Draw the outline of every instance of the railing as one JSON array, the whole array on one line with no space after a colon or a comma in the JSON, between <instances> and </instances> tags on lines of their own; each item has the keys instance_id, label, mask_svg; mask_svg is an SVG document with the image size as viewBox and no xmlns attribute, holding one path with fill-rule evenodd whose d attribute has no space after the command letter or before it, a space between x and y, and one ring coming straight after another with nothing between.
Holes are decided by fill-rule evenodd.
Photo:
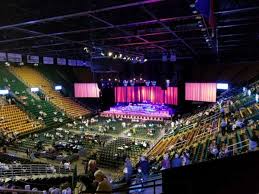
<instances>
[{"instance_id":1,"label":"railing","mask_svg":"<svg viewBox=\"0 0 259 194\"><path fill-rule=\"evenodd\" d=\"M241 150L246 147L249 147L249 139L245 139L245 140L232 144L227 146L228 150L233 153L232 154L232 155L236 155L235 154L237 150ZM239 145L239 147L233 147L236 146ZM231 148L233 149L228 149Z\"/></svg>"},{"instance_id":2,"label":"railing","mask_svg":"<svg viewBox=\"0 0 259 194\"><path fill-rule=\"evenodd\" d=\"M63 166L55 166L44 164L1 164L0 167L0 177L3 178L10 178L15 179L15 177L23 176L42 175L46 176L47 177L54 174L58 175L71 174L72 172L72 170L65 169Z\"/></svg>"},{"instance_id":3,"label":"railing","mask_svg":"<svg viewBox=\"0 0 259 194\"><path fill-rule=\"evenodd\" d=\"M29 194L27 193L32 194L43 194L43 191L34 191L30 190L16 189L12 189L0 188L0 193L20 193Z\"/></svg>"},{"instance_id":4,"label":"railing","mask_svg":"<svg viewBox=\"0 0 259 194\"><path fill-rule=\"evenodd\" d=\"M133 185L130 185L130 187L126 188L113 189L111 192L105 191L99 191L101 192L95 191L95 193L107 193L112 194L110 193L116 194L120 193L121 194L131 193L135 191L137 191L137 193L139 193L145 189L151 189L147 192L150 194L158 194L162 193L162 181L162 177L155 179L146 181L142 181ZM92 192L83 191L85 192L81 192L80 194L85 194L90 193ZM158 190L160 191L157 191L158 187L161 187L161 189Z\"/></svg>"}]
</instances>

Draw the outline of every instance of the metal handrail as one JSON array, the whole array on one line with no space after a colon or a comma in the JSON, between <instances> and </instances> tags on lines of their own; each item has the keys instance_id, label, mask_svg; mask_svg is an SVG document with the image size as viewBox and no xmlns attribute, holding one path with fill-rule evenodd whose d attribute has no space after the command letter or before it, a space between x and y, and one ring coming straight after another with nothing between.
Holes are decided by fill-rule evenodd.
<instances>
[{"instance_id":1,"label":"metal handrail","mask_svg":"<svg viewBox=\"0 0 259 194\"><path fill-rule=\"evenodd\" d=\"M23 176L42 175L47 176L51 174L58 174L62 175L64 174L68 174L72 173L72 170L65 169L63 166L56 166L44 164L4 164L0 165L0 177L6 178L10 178L10 177L14 178L17 176Z\"/></svg>"},{"instance_id":2,"label":"metal handrail","mask_svg":"<svg viewBox=\"0 0 259 194\"><path fill-rule=\"evenodd\" d=\"M36 191L28 190L18 189L14 189L0 188L0 193L24 193L28 194L26 193L37 194L43 194L43 191Z\"/></svg>"}]
</instances>

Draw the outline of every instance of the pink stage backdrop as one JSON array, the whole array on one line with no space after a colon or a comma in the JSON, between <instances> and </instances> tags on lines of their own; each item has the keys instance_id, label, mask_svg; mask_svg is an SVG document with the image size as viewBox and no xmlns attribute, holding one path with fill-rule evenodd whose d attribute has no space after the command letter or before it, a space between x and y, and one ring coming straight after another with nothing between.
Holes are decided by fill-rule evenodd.
<instances>
[{"instance_id":1,"label":"pink stage backdrop","mask_svg":"<svg viewBox=\"0 0 259 194\"><path fill-rule=\"evenodd\" d=\"M216 93L217 87L216 89L217 84L215 83L185 83L185 100L195 101L212 102L216 102Z\"/></svg>"},{"instance_id":2,"label":"pink stage backdrop","mask_svg":"<svg viewBox=\"0 0 259 194\"><path fill-rule=\"evenodd\" d=\"M76 98L99 98L99 89L97 83L75 83L74 86L74 93Z\"/></svg>"},{"instance_id":3,"label":"pink stage backdrop","mask_svg":"<svg viewBox=\"0 0 259 194\"><path fill-rule=\"evenodd\" d=\"M115 87L115 101L118 102L144 102L148 101L153 103L164 104L162 103L177 105L178 103L178 88L176 87L168 87L167 90L162 90L161 87L153 86L149 87L145 86L135 86L137 87L132 86L128 86L126 87Z\"/></svg>"}]
</instances>

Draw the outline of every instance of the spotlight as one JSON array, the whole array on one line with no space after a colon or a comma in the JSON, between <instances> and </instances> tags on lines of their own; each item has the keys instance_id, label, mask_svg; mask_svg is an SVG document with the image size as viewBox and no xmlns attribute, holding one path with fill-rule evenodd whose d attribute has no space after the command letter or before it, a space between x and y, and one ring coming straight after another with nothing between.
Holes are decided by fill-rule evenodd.
<instances>
[{"instance_id":1,"label":"spotlight","mask_svg":"<svg viewBox=\"0 0 259 194\"><path fill-rule=\"evenodd\" d=\"M199 16L197 16L194 18L198 20L202 19L202 17L198 15Z\"/></svg>"},{"instance_id":2,"label":"spotlight","mask_svg":"<svg viewBox=\"0 0 259 194\"><path fill-rule=\"evenodd\" d=\"M38 63L34 63L34 66L38 66Z\"/></svg>"},{"instance_id":3,"label":"spotlight","mask_svg":"<svg viewBox=\"0 0 259 194\"><path fill-rule=\"evenodd\" d=\"M124 57L123 56L123 60L126 60L128 58Z\"/></svg>"},{"instance_id":4,"label":"spotlight","mask_svg":"<svg viewBox=\"0 0 259 194\"><path fill-rule=\"evenodd\" d=\"M147 59L144 59L144 62L147 62Z\"/></svg>"},{"instance_id":5,"label":"spotlight","mask_svg":"<svg viewBox=\"0 0 259 194\"><path fill-rule=\"evenodd\" d=\"M111 81L110 77L108 80L109 81Z\"/></svg>"},{"instance_id":6,"label":"spotlight","mask_svg":"<svg viewBox=\"0 0 259 194\"><path fill-rule=\"evenodd\" d=\"M192 12L193 14L197 14L199 12L197 10L193 10Z\"/></svg>"},{"instance_id":7,"label":"spotlight","mask_svg":"<svg viewBox=\"0 0 259 194\"><path fill-rule=\"evenodd\" d=\"M203 26L203 25L202 21L198 21L198 25L201 29Z\"/></svg>"},{"instance_id":8,"label":"spotlight","mask_svg":"<svg viewBox=\"0 0 259 194\"><path fill-rule=\"evenodd\" d=\"M89 53L89 48L88 47L84 47L84 51L87 53Z\"/></svg>"},{"instance_id":9,"label":"spotlight","mask_svg":"<svg viewBox=\"0 0 259 194\"><path fill-rule=\"evenodd\" d=\"M108 52L108 56L110 57L114 54L112 52Z\"/></svg>"},{"instance_id":10,"label":"spotlight","mask_svg":"<svg viewBox=\"0 0 259 194\"><path fill-rule=\"evenodd\" d=\"M191 9L192 8L196 7L195 6L194 2L193 4L190 4Z\"/></svg>"},{"instance_id":11,"label":"spotlight","mask_svg":"<svg viewBox=\"0 0 259 194\"><path fill-rule=\"evenodd\" d=\"M19 65L22 66L25 64L22 62L20 62Z\"/></svg>"},{"instance_id":12,"label":"spotlight","mask_svg":"<svg viewBox=\"0 0 259 194\"><path fill-rule=\"evenodd\" d=\"M105 56L104 52L101 52L101 56Z\"/></svg>"},{"instance_id":13,"label":"spotlight","mask_svg":"<svg viewBox=\"0 0 259 194\"><path fill-rule=\"evenodd\" d=\"M117 81L116 77L114 80Z\"/></svg>"},{"instance_id":14,"label":"spotlight","mask_svg":"<svg viewBox=\"0 0 259 194\"><path fill-rule=\"evenodd\" d=\"M129 57L127 57L127 60L131 60L131 58Z\"/></svg>"},{"instance_id":15,"label":"spotlight","mask_svg":"<svg viewBox=\"0 0 259 194\"><path fill-rule=\"evenodd\" d=\"M119 58L122 58L122 54L119 54Z\"/></svg>"},{"instance_id":16,"label":"spotlight","mask_svg":"<svg viewBox=\"0 0 259 194\"><path fill-rule=\"evenodd\" d=\"M117 57L117 55L113 55L115 56L112 58L116 59Z\"/></svg>"},{"instance_id":17,"label":"spotlight","mask_svg":"<svg viewBox=\"0 0 259 194\"><path fill-rule=\"evenodd\" d=\"M209 42L210 41L209 38L206 38L206 42Z\"/></svg>"},{"instance_id":18,"label":"spotlight","mask_svg":"<svg viewBox=\"0 0 259 194\"><path fill-rule=\"evenodd\" d=\"M201 28L201 31L204 31L202 32L206 31L206 28Z\"/></svg>"},{"instance_id":19,"label":"spotlight","mask_svg":"<svg viewBox=\"0 0 259 194\"><path fill-rule=\"evenodd\" d=\"M5 66L10 66L10 63L9 62L5 62Z\"/></svg>"}]
</instances>

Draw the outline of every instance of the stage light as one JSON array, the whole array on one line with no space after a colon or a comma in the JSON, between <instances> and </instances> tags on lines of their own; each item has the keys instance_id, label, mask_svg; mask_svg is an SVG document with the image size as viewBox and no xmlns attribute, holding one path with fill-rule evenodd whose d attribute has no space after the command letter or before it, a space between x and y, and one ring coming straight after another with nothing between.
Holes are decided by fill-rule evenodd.
<instances>
[{"instance_id":1,"label":"stage light","mask_svg":"<svg viewBox=\"0 0 259 194\"><path fill-rule=\"evenodd\" d=\"M105 56L106 55L102 52L101 51L101 56Z\"/></svg>"},{"instance_id":2,"label":"stage light","mask_svg":"<svg viewBox=\"0 0 259 194\"><path fill-rule=\"evenodd\" d=\"M108 56L110 57L114 54L112 52L108 52Z\"/></svg>"},{"instance_id":3,"label":"stage light","mask_svg":"<svg viewBox=\"0 0 259 194\"><path fill-rule=\"evenodd\" d=\"M114 80L117 81L116 77Z\"/></svg>"},{"instance_id":4,"label":"stage light","mask_svg":"<svg viewBox=\"0 0 259 194\"><path fill-rule=\"evenodd\" d=\"M109 81L111 81L110 77L108 80Z\"/></svg>"},{"instance_id":5,"label":"stage light","mask_svg":"<svg viewBox=\"0 0 259 194\"><path fill-rule=\"evenodd\" d=\"M22 62L20 62L19 65L22 66L25 64Z\"/></svg>"},{"instance_id":6,"label":"stage light","mask_svg":"<svg viewBox=\"0 0 259 194\"><path fill-rule=\"evenodd\" d=\"M193 10L192 12L193 14L197 14L199 12L197 10Z\"/></svg>"},{"instance_id":7,"label":"stage light","mask_svg":"<svg viewBox=\"0 0 259 194\"><path fill-rule=\"evenodd\" d=\"M123 60L126 60L128 58L124 57L123 56Z\"/></svg>"},{"instance_id":8,"label":"stage light","mask_svg":"<svg viewBox=\"0 0 259 194\"><path fill-rule=\"evenodd\" d=\"M5 66L10 66L10 63L9 62L5 62Z\"/></svg>"},{"instance_id":9,"label":"stage light","mask_svg":"<svg viewBox=\"0 0 259 194\"><path fill-rule=\"evenodd\" d=\"M38 63L34 63L34 66L38 66Z\"/></svg>"},{"instance_id":10,"label":"stage light","mask_svg":"<svg viewBox=\"0 0 259 194\"><path fill-rule=\"evenodd\" d=\"M144 62L147 62L147 59L144 59Z\"/></svg>"},{"instance_id":11,"label":"stage light","mask_svg":"<svg viewBox=\"0 0 259 194\"><path fill-rule=\"evenodd\" d=\"M115 56L112 58L117 59L117 55L113 55Z\"/></svg>"},{"instance_id":12,"label":"stage light","mask_svg":"<svg viewBox=\"0 0 259 194\"><path fill-rule=\"evenodd\" d=\"M171 52L170 53L170 60L171 62L175 62L176 61L176 57L175 53Z\"/></svg>"},{"instance_id":13,"label":"stage light","mask_svg":"<svg viewBox=\"0 0 259 194\"><path fill-rule=\"evenodd\" d=\"M122 54L119 54L119 58L122 58Z\"/></svg>"},{"instance_id":14,"label":"stage light","mask_svg":"<svg viewBox=\"0 0 259 194\"><path fill-rule=\"evenodd\" d=\"M156 81L151 81L151 85L154 86L156 86Z\"/></svg>"},{"instance_id":15,"label":"stage light","mask_svg":"<svg viewBox=\"0 0 259 194\"><path fill-rule=\"evenodd\" d=\"M89 53L89 48L88 47L84 47L84 51L87 53Z\"/></svg>"},{"instance_id":16,"label":"stage light","mask_svg":"<svg viewBox=\"0 0 259 194\"><path fill-rule=\"evenodd\" d=\"M199 16L197 16L194 18L198 20L202 19L202 17L198 15Z\"/></svg>"},{"instance_id":17,"label":"stage light","mask_svg":"<svg viewBox=\"0 0 259 194\"><path fill-rule=\"evenodd\" d=\"M142 81L142 77L140 77L140 81Z\"/></svg>"},{"instance_id":18,"label":"stage light","mask_svg":"<svg viewBox=\"0 0 259 194\"><path fill-rule=\"evenodd\" d=\"M198 21L198 27L202 28L203 26L203 25L202 21Z\"/></svg>"},{"instance_id":19,"label":"stage light","mask_svg":"<svg viewBox=\"0 0 259 194\"><path fill-rule=\"evenodd\" d=\"M150 81L149 80L145 82L146 86L150 86Z\"/></svg>"},{"instance_id":20,"label":"stage light","mask_svg":"<svg viewBox=\"0 0 259 194\"><path fill-rule=\"evenodd\" d=\"M191 9L192 8L196 7L195 6L194 2L193 4L190 4Z\"/></svg>"},{"instance_id":21,"label":"stage light","mask_svg":"<svg viewBox=\"0 0 259 194\"><path fill-rule=\"evenodd\" d=\"M206 38L206 42L209 42L210 41L209 38Z\"/></svg>"}]
</instances>

